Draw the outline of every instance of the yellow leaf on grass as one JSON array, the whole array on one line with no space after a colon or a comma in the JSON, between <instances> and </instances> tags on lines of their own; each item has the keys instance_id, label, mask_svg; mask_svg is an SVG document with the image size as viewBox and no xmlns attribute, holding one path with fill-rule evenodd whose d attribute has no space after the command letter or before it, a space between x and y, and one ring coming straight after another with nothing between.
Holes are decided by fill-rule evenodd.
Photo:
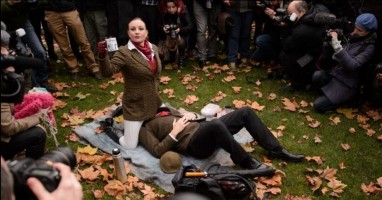
<instances>
[{"instance_id":1,"label":"yellow leaf on grass","mask_svg":"<svg viewBox=\"0 0 382 200\"><path fill-rule=\"evenodd\" d=\"M85 146L87 147L82 148L78 147L77 152L78 153L82 153L86 154L93 155L97 152L98 148L93 148L89 145Z\"/></svg>"},{"instance_id":2,"label":"yellow leaf on grass","mask_svg":"<svg viewBox=\"0 0 382 200\"><path fill-rule=\"evenodd\" d=\"M336 111L339 113L344 114L346 118L350 119L354 119L356 116L357 115L353 113L356 112L358 112L358 109L346 108L338 108Z\"/></svg>"},{"instance_id":3,"label":"yellow leaf on grass","mask_svg":"<svg viewBox=\"0 0 382 200\"><path fill-rule=\"evenodd\" d=\"M346 151L350 150L351 146L348 144L341 144L342 149Z\"/></svg>"}]
</instances>

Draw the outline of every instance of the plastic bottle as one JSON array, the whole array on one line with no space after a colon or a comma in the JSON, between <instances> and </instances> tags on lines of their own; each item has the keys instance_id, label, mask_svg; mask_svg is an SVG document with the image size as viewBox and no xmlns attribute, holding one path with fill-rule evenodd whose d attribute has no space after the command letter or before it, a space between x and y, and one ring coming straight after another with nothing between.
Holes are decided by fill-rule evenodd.
<instances>
[{"instance_id":1,"label":"plastic bottle","mask_svg":"<svg viewBox=\"0 0 382 200\"><path fill-rule=\"evenodd\" d=\"M116 148L112 150L112 156L114 165L114 169L115 175L117 178L117 179L123 183L127 181L127 176L124 164L124 160L120 151L118 148Z\"/></svg>"}]
</instances>

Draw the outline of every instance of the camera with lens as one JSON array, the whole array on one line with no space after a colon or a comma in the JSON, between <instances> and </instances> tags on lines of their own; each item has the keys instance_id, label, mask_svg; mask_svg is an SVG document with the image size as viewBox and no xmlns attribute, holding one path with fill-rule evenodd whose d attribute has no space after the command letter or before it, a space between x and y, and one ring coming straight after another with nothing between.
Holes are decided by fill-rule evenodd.
<instances>
[{"instance_id":1,"label":"camera with lens","mask_svg":"<svg viewBox=\"0 0 382 200\"><path fill-rule=\"evenodd\" d=\"M326 35L325 33L324 41L330 42L332 39L332 37L330 33L332 32L336 32L337 34L338 41L339 39L340 41L344 39L344 33L343 29L338 28L336 29L330 29L326 30Z\"/></svg>"},{"instance_id":2,"label":"camera with lens","mask_svg":"<svg viewBox=\"0 0 382 200\"><path fill-rule=\"evenodd\" d=\"M14 180L14 192L17 200L36 199L33 193L26 184L28 178L33 177L37 178L40 181L47 191L51 192L55 190L58 186L61 179L60 172L56 169L52 167L52 163L62 163L74 168L76 164L76 158L74 152L70 148L66 147L60 147L48 153L36 160L29 158L24 158L16 160L12 160L8 161L8 165L13 176Z\"/></svg>"},{"instance_id":3,"label":"camera with lens","mask_svg":"<svg viewBox=\"0 0 382 200\"><path fill-rule=\"evenodd\" d=\"M290 21L289 18L289 14L288 16L287 12L285 8L277 8L276 10L276 14L274 20L278 23L288 22Z\"/></svg>"},{"instance_id":4,"label":"camera with lens","mask_svg":"<svg viewBox=\"0 0 382 200\"><path fill-rule=\"evenodd\" d=\"M177 29L180 27L176 24L168 24L170 25L165 25L166 28L169 32L170 37L174 39L177 37L176 29Z\"/></svg>"}]
</instances>

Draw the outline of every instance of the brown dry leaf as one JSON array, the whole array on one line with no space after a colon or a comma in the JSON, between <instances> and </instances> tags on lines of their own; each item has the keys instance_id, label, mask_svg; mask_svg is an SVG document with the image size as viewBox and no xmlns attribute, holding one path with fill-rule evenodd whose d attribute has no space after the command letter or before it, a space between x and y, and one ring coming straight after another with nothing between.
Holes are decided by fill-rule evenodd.
<instances>
[{"instance_id":1,"label":"brown dry leaf","mask_svg":"<svg viewBox=\"0 0 382 200\"><path fill-rule=\"evenodd\" d=\"M350 119L354 119L356 117L356 113L355 115L354 112L358 112L358 109L346 108L340 108L336 109L337 113L340 113L344 115L345 115L346 118Z\"/></svg>"},{"instance_id":2,"label":"brown dry leaf","mask_svg":"<svg viewBox=\"0 0 382 200\"><path fill-rule=\"evenodd\" d=\"M267 188L267 192L269 192L274 195L282 194L281 193L281 189L278 187L273 187L268 189Z\"/></svg>"},{"instance_id":3,"label":"brown dry leaf","mask_svg":"<svg viewBox=\"0 0 382 200\"><path fill-rule=\"evenodd\" d=\"M194 95L188 95L184 101L187 105L191 105L199 100L199 98Z\"/></svg>"},{"instance_id":4,"label":"brown dry leaf","mask_svg":"<svg viewBox=\"0 0 382 200\"><path fill-rule=\"evenodd\" d=\"M382 114L377 111L373 110L370 110L365 113L375 121L381 120L382 118Z\"/></svg>"},{"instance_id":5,"label":"brown dry leaf","mask_svg":"<svg viewBox=\"0 0 382 200\"><path fill-rule=\"evenodd\" d=\"M313 122L314 120L310 115L306 115L306 118L308 122Z\"/></svg>"},{"instance_id":6,"label":"brown dry leaf","mask_svg":"<svg viewBox=\"0 0 382 200\"><path fill-rule=\"evenodd\" d=\"M174 91L173 89L165 89L164 88L163 93L169 95L166 97L171 98L175 98Z\"/></svg>"},{"instance_id":7,"label":"brown dry leaf","mask_svg":"<svg viewBox=\"0 0 382 200\"><path fill-rule=\"evenodd\" d=\"M357 122L361 124L367 124L370 119L370 118L364 115L357 115Z\"/></svg>"},{"instance_id":8,"label":"brown dry leaf","mask_svg":"<svg viewBox=\"0 0 382 200\"><path fill-rule=\"evenodd\" d=\"M55 87L59 90L57 91L61 91L65 88L69 88L70 87L66 84L68 83L60 82L58 83L53 84L55 85Z\"/></svg>"},{"instance_id":9,"label":"brown dry leaf","mask_svg":"<svg viewBox=\"0 0 382 200\"><path fill-rule=\"evenodd\" d=\"M265 106L260 106L258 102L255 101L254 103L253 101L250 107L255 110L259 111L263 111L263 110Z\"/></svg>"},{"instance_id":10,"label":"brown dry leaf","mask_svg":"<svg viewBox=\"0 0 382 200\"><path fill-rule=\"evenodd\" d=\"M335 179L331 179L327 185L329 185L327 186L333 190L333 192L334 192L338 194L342 193L344 188L348 186L347 185L342 183L342 181L340 181L334 178Z\"/></svg>"},{"instance_id":11,"label":"brown dry leaf","mask_svg":"<svg viewBox=\"0 0 382 200\"><path fill-rule=\"evenodd\" d=\"M356 132L355 128L351 127L350 129L349 127L349 133L355 133Z\"/></svg>"},{"instance_id":12,"label":"brown dry leaf","mask_svg":"<svg viewBox=\"0 0 382 200\"><path fill-rule=\"evenodd\" d=\"M308 110L300 109L299 108L298 113L305 114L311 112Z\"/></svg>"},{"instance_id":13,"label":"brown dry leaf","mask_svg":"<svg viewBox=\"0 0 382 200\"><path fill-rule=\"evenodd\" d=\"M345 164L343 163L345 162L341 162L340 164L339 162L339 169L341 169L341 170L346 168Z\"/></svg>"},{"instance_id":14,"label":"brown dry leaf","mask_svg":"<svg viewBox=\"0 0 382 200\"><path fill-rule=\"evenodd\" d=\"M117 92L113 90L109 92L110 94L115 95L116 95Z\"/></svg>"},{"instance_id":15,"label":"brown dry leaf","mask_svg":"<svg viewBox=\"0 0 382 200\"><path fill-rule=\"evenodd\" d=\"M55 110L59 108L64 108L67 104L67 103L61 100L57 99L55 99L53 107L53 110Z\"/></svg>"},{"instance_id":16,"label":"brown dry leaf","mask_svg":"<svg viewBox=\"0 0 382 200\"><path fill-rule=\"evenodd\" d=\"M381 189L382 187L382 177L378 177L380 178L377 178L377 183Z\"/></svg>"},{"instance_id":17,"label":"brown dry leaf","mask_svg":"<svg viewBox=\"0 0 382 200\"><path fill-rule=\"evenodd\" d=\"M258 91L254 91L253 94L259 96L257 97L262 98L263 96L262 92Z\"/></svg>"},{"instance_id":18,"label":"brown dry leaf","mask_svg":"<svg viewBox=\"0 0 382 200\"><path fill-rule=\"evenodd\" d=\"M164 85L168 84L169 82L170 80L171 82L171 78L168 76L161 76L160 79L160 83Z\"/></svg>"},{"instance_id":19,"label":"brown dry leaf","mask_svg":"<svg viewBox=\"0 0 382 200\"><path fill-rule=\"evenodd\" d=\"M113 178L113 174L111 174L105 169L100 166L95 166L95 168L99 170L101 175L103 176L103 180L102 178L103 181L108 181L108 180Z\"/></svg>"},{"instance_id":20,"label":"brown dry leaf","mask_svg":"<svg viewBox=\"0 0 382 200\"><path fill-rule=\"evenodd\" d=\"M275 131L271 130L272 134L277 138L282 137L283 136L283 132L281 131Z\"/></svg>"},{"instance_id":21,"label":"brown dry leaf","mask_svg":"<svg viewBox=\"0 0 382 200\"><path fill-rule=\"evenodd\" d=\"M284 197L284 200L312 200L312 198L310 197L305 197L305 195L301 196L295 196L288 194Z\"/></svg>"},{"instance_id":22,"label":"brown dry leaf","mask_svg":"<svg viewBox=\"0 0 382 200\"><path fill-rule=\"evenodd\" d=\"M299 106L294 103L296 102L293 102L287 98L283 97L285 98L282 98L283 103L284 105L284 109L291 111L294 111L292 112L296 111L296 110Z\"/></svg>"},{"instance_id":23,"label":"brown dry leaf","mask_svg":"<svg viewBox=\"0 0 382 200\"><path fill-rule=\"evenodd\" d=\"M306 140L310 139L309 138L309 136L307 135L303 135L302 138Z\"/></svg>"},{"instance_id":24,"label":"brown dry leaf","mask_svg":"<svg viewBox=\"0 0 382 200\"><path fill-rule=\"evenodd\" d=\"M86 180L93 181L97 179L99 174L100 174L100 171L96 169L92 166L89 167L83 170L78 169L77 171L78 171L82 178L82 179Z\"/></svg>"},{"instance_id":25,"label":"brown dry leaf","mask_svg":"<svg viewBox=\"0 0 382 200\"><path fill-rule=\"evenodd\" d=\"M274 93L271 93L269 94L267 99L272 101L276 99L277 97L278 96Z\"/></svg>"},{"instance_id":26,"label":"brown dry leaf","mask_svg":"<svg viewBox=\"0 0 382 200\"><path fill-rule=\"evenodd\" d=\"M103 198L103 197L105 193L105 191L103 190L92 190L92 191L94 198L99 199Z\"/></svg>"},{"instance_id":27,"label":"brown dry leaf","mask_svg":"<svg viewBox=\"0 0 382 200\"><path fill-rule=\"evenodd\" d=\"M125 188L121 182L117 180L110 180L112 181L108 181L108 184L104 186L104 190L108 195L116 197L117 195L122 193L123 195L125 192Z\"/></svg>"},{"instance_id":28,"label":"brown dry leaf","mask_svg":"<svg viewBox=\"0 0 382 200\"><path fill-rule=\"evenodd\" d=\"M145 184L144 187L144 189L139 190L143 193L144 197L144 200L147 200L145 199L149 200L156 199L157 195L154 191L155 191L155 188L149 186Z\"/></svg>"},{"instance_id":29,"label":"brown dry leaf","mask_svg":"<svg viewBox=\"0 0 382 200\"><path fill-rule=\"evenodd\" d=\"M287 128L283 125L278 126L276 129L282 131L283 131Z\"/></svg>"},{"instance_id":30,"label":"brown dry leaf","mask_svg":"<svg viewBox=\"0 0 382 200\"><path fill-rule=\"evenodd\" d=\"M231 82L237 79L236 78L234 75L230 75L228 76L224 78L223 77L223 82Z\"/></svg>"},{"instance_id":31,"label":"brown dry leaf","mask_svg":"<svg viewBox=\"0 0 382 200\"><path fill-rule=\"evenodd\" d=\"M71 132L68 136L69 141L76 142L80 141L79 140L79 139L78 135L72 132L72 134Z\"/></svg>"},{"instance_id":32,"label":"brown dry leaf","mask_svg":"<svg viewBox=\"0 0 382 200\"><path fill-rule=\"evenodd\" d=\"M234 86L232 88L234 93L236 94L240 93L242 87Z\"/></svg>"},{"instance_id":33,"label":"brown dry leaf","mask_svg":"<svg viewBox=\"0 0 382 200\"><path fill-rule=\"evenodd\" d=\"M327 168L323 170L321 174L320 172L320 177L321 177L329 181L336 178L335 177L335 176L337 172L337 169L326 167Z\"/></svg>"},{"instance_id":34,"label":"brown dry leaf","mask_svg":"<svg viewBox=\"0 0 382 200\"><path fill-rule=\"evenodd\" d=\"M232 102L236 109L237 108L238 109L244 107L246 103L244 101L235 99L236 100L232 100L234 101Z\"/></svg>"},{"instance_id":35,"label":"brown dry leaf","mask_svg":"<svg viewBox=\"0 0 382 200\"><path fill-rule=\"evenodd\" d=\"M326 193L330 190L326 187L325 187L321 189L321 193L324 195L326 195Z\"/></svg>"},{"instance_id":36,"label":"brown dry leaf","mask_svg":"<svg viewBox=\"0 0 382 200\"><path fill-rule=\"evenodd\" d=\"M300 106L306 108L304 107L308 107L310 104L307 102L303 100L300 102Z\"/></svg>"},{"instance_id":37,"label":"brown dry leaf","mask_svg":"<svg viewBox=\"0 0 382 200\"><path fill-rule=\"evenodd\" d=\"M306 175L306 177L308 181L311 186L311 190L314 192L320 188L322 184L322 179L320 177L314 176L313 177Z\"/></svg>"},{"instance_id":38,"label":"brown dry leaf","mask_svg":"<svg viewBox=\"0 0 382 200\"><path fill-rule=\"evenodd\" d=\"M192 91L196 91L198 87L195 85L187 85L186 88L186 90Z\"/></svg>"},{"instance_id":39,"label":"brown dry leaf","mask_svg":"<svg viewBox=\"0 0 382 200\"><path fill-rule=\"evenodd\" d=\"M371 128L366 130L366 134L369 136L373 136L376 132Z\"/></svg>"},{"instance_id":40,"label":"brown dry leaf","mask_svg":"<svg viewBox=\"0 0 382 200\"><path fill-rule=\"evenodd\" d=\"M379 135L377 138L377 140L381 140L382 142L382 135Z\"/></svg>"},{"instance_id":41,"label":"brown dry leaf","mask_svg":"<svg viewBox=\"0 0 382 200\"><path fill-rule=\"evenodd\" d=\"M316 143L322 143L322 141L319 136L320 135L316 135L314 138L314 143L318 144Z\"/></svg>"},{"instance_id":42,"label":"brown dry leaf","mask_svg":"<svg viewBox=\"0 0 382 200\"><path fill-rule=\"evenodd\" d=\"M109 86L109 84L107 83L101 83L103 84L99 85L99 88L103 89L107 89Z\"/></svg>"},{"instance_id":43,"label":"brown dry leaf","mask_svg":"<svg viewBox=\"0 0 382 200\"><path fill-rule=\"evenodd\" d=\"M308 161L312 161L311 160L315 161L318 165L322 165L324 161L324 159L319 156L311 156L313 157L309 156L307 156L304 158Z\"/></svg>"},{"instance_id":44,"label":"brown dry leaf","mask_svg":"<svg viewBox=\"0 0 382 200\"><path fill-rule=\"evenodd\" d=\"M312 128L317 128L322 124L318 121L314 121L316 122L309 123L309 126Z\"/></svg>"},{"instance_id":45,"label":"brown dry leaf","mask_svg":"<svg viewBox=\"0 0 382 200\"><path fill-rule=\"evenodd\" d=\"M350 150L351 146L350 145L346 143L347 144L341 144L342 149L346 151Z\"/></svg>"},{"instance_id":46,"label":"brown dry leaf","mask_svg":"<svg viewBox=\"0 0 382 200\"><path fill-rule=\"evenodd\" d=\"M219 91L211 101L214 102L218 102L222 100L223 98L227 96L226 94L220 91Z\"/></svg>"},{"instance_id":47,"label":"brown dry leaf","mask_svg":"<svg viewBox=\"0 0 382 200\"><path fill-rule=\"evenodd\" d=\"M337 125L341 122L340 118L332 115L332 116L329 117L329 118L331 122L330 124L333 125Z\"/></svg>"},{"instance_id":48,"label":"brown dry leaf","mask_svg":"<svg viewBox=\"0 0 382 200\"><path fill-rule=\"evenodd\" d=\"M70 97L70 95L68 93L64 92L56 92L52 94L55 98L63 98Z\"/></svg>"},{"instance_id":49,"label":"brown dry leaf","mask_svg":"<svg viewBox=\"0 0 382 200\"><path fill-rule=\"evenodd\" d=\"M87 147L82 148L78 147L77 149L77 153L82 153L90 155L94 155L97 151L98 150L97 146L96 148L93 148L89 145L85 146Z\"/></svg>"},{"instance_id":50,"label":"brown dry leaf","mask_svg":"<svg viewBox=\"0 0 382 200\"><path fill-rule=\"evenodd\" d=\"M84 94L83 94L80 92L76 94L75 97L76 98L80 99L78 100L83 100L84 99L88 96L90 96L90 93Z\"/></svg>"},{"instance_id":51,"label":"brown dry leaf","mask_svg":"<svg viewBox=\"0 0 382 200\"><path fill-rule=\"evenodd\" d=\"M370 194L374 194L382 189L380 188L379 188L372 182L370 182L369 185L367 185L364 183L361 184L361 188L364 193Z\"/></svg>"}]
</instances>

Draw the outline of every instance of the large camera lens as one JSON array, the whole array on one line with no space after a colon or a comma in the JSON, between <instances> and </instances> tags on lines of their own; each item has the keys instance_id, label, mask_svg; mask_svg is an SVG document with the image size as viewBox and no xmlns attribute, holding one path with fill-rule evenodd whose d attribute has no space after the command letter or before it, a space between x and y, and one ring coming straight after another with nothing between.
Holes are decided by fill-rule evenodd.
<instances>
[{"instance_id":1,"label":"large camera lens","mask_svg":"<svg viewBox=\"0 0 382 200\"><path fill-rule=\"evenodd\" d=\"M56 162L65 164L73 168L76 166L76 157L74 153L70 148L66 147L60 147L46 154L39 159L37 160L42 161L49 161L53 163L57 163Z\"/></svg>"}]
</instances>

